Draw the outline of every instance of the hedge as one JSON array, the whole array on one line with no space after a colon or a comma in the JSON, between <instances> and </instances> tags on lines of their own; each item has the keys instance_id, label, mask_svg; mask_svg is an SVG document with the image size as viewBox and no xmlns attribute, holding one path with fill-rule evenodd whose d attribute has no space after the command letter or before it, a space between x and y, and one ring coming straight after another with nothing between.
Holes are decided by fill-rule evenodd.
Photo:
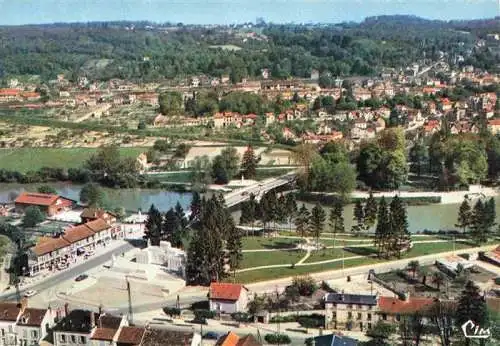
<instances>
[{"instance_id":1,"label":"hedge","mask_svg":"<svg viewBox=\"0 0 500 346\"><path fill-rule=\"evenodd\" d=\"M266 334L264 338L267 343L272 344L290 344L291 342L291 340L289 336L284 334Z\"/></svg>"}]
</instances>

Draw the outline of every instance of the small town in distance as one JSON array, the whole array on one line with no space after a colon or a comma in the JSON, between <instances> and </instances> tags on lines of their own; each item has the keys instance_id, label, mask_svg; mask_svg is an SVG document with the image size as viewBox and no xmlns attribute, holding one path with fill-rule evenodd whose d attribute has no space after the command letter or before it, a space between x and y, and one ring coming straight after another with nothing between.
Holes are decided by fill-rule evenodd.
<instances>
[{"instance_id":1,"label":"small town in distance","mask_svg":"<svg viewBox=\"0 0 500 346\"><path fill-rule=\"evenodd\" d=\"M0 301L0 345L110 346L203 345L234 346L281 345L361 346L500 345L500 143L500 35L498 18L442 21L404 15L392 15L336 24L272 24L261 18L239 24L202 25L123 21L4 26L0 18Z\"/></svg>"}]
</instances>

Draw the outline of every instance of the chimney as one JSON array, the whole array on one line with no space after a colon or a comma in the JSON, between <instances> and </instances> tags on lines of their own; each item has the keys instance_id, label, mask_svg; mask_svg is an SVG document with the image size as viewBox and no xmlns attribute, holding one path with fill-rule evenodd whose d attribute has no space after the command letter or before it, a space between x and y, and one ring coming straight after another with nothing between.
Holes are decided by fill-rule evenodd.
<instances>
[{"instance_id":1,"label":"chimney","mask_svg":"<svg viewBox=\"0 0 500 346\"><path fill-rule=\"evenodd\" d=\"M95 319L95 313L92 311L90 311L90 327L93 328L96 326Z\"/></svg>"},{"instance_id":2,"label":"chimney","mask_svg":"<svg viewBox=\"0 0 500 346\"><path fill-rule=\"evenodd\" d=\"M102 305L100 304L98 310L100 316L102 313Z\"/></svg>"},{"instance_id":3,"label":"chimney","mask_svg":"<svg viewBox=\"0 0 500 346\"><path fill-rule=\"evenodd\" d=\"M19 307L22 313L27 307L28 305L28 299L26 297L22 297L24 298L21 298L19 303Z\"/></svg>"},{"instance_id":4,"label":"chimney","mask_svg":"<svg viewBox=\"0 0 500 346\"><path fill-rule=\"evenodd\" d=\"M64 309L65 317L69 315L69 304L67 303L64 304Z\"/></svg>"}]
</instances>

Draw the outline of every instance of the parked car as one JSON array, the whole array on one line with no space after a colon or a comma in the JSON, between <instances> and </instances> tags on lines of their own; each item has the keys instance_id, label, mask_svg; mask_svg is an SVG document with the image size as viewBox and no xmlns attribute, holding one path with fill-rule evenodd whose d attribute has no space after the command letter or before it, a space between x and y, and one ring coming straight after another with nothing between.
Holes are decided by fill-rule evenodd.
<instances>
[{"instance_id":1,"label":"parked car","mask_svg":"<svg viewBox=\"0 0 500 346\"><path fill-rule=\"evenodd\" d=\"M243 196L244 196L248 195L248 191L244 191L240 194Z\"/></svg>"},{"instance_id":2,"label":"parked car","mask_svg":"<svg viewBox=\"0 0 500 346\"><path fill-rule=\"evenodd\" d=\"M35 290L29 290L24 293L24 297L27 297L28 298L33 296L37 294L37 291Z\"/></svg>"},{"instance_id":3,"label":"parked car","mask_svg":"<svg viewBox=\"0 0 500 346\"><path fill-rule=\"evenodd\" d=\"M83 274L79 275L79 276L75 278L75 281L79 282L84 280L88 278L88 275L86 274Z\"/></svg>"},{"instance_id":4,"label":"parked car","mask_svg":"<svg viewBox=\"0 0 500 346\"><path fill-rule=\"evenodd\" d=\"M220 336L219 334L215 332L210 332L210 331L206 333L203 337L205 339L213 340L217 340L221 337Z\"/></svg>"}]
</instances>

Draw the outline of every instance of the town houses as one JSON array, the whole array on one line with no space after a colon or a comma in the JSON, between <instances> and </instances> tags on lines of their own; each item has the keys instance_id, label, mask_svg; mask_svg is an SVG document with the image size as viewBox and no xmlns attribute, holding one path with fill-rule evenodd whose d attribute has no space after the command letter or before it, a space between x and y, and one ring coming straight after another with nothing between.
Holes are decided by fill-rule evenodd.
<instances>
[{"instance_id":1,"label":"town houses","mask_svg":"<svg viewBox=\"0 0 500 346\"><path fill-rule=\"evenodd\" d=\"M81 256L82 258L89 253L100 247L106 246L111 240L122 238L123 234L119 226L115 225L110 219L106 220L99 218L80 225L64 229L63 231L51 237L41 237L36 245L30 249L28 264L30 276L49 271L66 267L69 263L74 263Z\"/></svg>"}]
</instances>

